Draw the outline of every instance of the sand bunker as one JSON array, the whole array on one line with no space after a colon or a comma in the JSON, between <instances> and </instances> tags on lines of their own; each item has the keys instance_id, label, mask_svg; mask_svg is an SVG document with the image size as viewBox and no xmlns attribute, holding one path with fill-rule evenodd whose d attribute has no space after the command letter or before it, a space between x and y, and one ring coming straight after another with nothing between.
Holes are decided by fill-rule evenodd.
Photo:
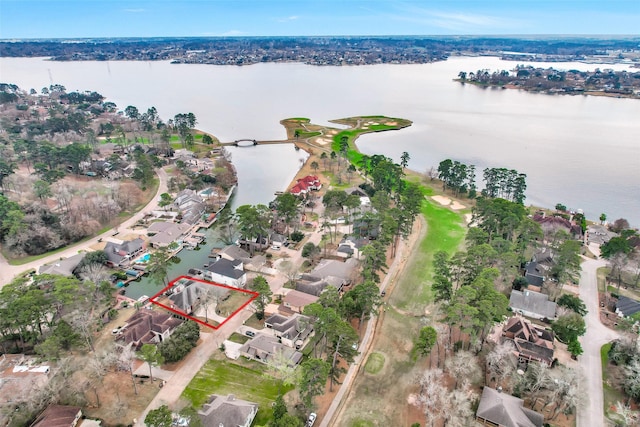
<instances>
[{"instance_id":1,"label":"sand bunker","mask_svg":"<svg viewBox=\"0 0 640 427\"><path fill-rule=\"evenodd\" d=\"M447 206L451 204L451 199L447 197L437 195L439 196L432 196L431 199L444 206Z\"/></svg>"},{"instance_id":2,"label":"sand bunker","mask_svg":"<svg viewBox=\"0 0 640 427\"><path fill-rule=\"evenodd\" d=\"M451 209L456 210L456 211L459 210L464 209L466 206L457 201L453 201L451 205L450 204Z\"/></svg>"}]
</instances>

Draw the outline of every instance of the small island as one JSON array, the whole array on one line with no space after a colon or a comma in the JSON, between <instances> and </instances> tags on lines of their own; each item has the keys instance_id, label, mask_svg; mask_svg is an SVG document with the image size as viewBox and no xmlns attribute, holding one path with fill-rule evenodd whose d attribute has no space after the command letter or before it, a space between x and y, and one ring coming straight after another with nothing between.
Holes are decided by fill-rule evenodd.
<instances>
[{"instance_id":1,"label":"small island","mask_svg":"<svg viewBox=\"0 0 640 427\"><path fill-rule=\"evenodd\" d=\"M519 65L512 70L500 70L491 72L485 69L467 72L462 70L455 81L477 85L483 87L497 87L507 89L521 89L526 91L553 94L579 94L625 98L640 99L640 72L616 71L609 69L602 69L597 68L593 71L585 71L571 70L565 71L552 68L536 68L531 66Z\"/></svg>"}]
</instances>

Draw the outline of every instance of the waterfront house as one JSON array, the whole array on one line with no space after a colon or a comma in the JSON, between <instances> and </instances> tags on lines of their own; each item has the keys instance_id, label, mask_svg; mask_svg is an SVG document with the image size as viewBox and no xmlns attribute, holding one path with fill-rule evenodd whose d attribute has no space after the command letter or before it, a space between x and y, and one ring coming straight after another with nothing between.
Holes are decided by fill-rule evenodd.
<instances>
[{"instance_id":1,"label":"waterfront house","mask_svg":"<svg viewBox=\"0 0 640 427\"><path fill-rule=\"evenodd\" d=\"M218 283L237 288L245 288L247 278L244 269L244 265L242 261L238 260L231 261L225 258L221 258L208 266L204 272L205 279Z\"/></svg>"},{"instance_id":2,"label":"waterfront house","mask_svg":"<svg viewBox=\"0 0 640 427\"><path fill-rule=\"evenodd\" d=\"M322 185L318 177L316 176L307 176L297 180L297 183L288 191L292 194L296 196L304 195L310 191L316 191L321 189Z\"/></svg>"},{"instance_id":3,"label":"waterfront house","mask_svg":"<svg viewBox=\"0 0 640 427\"><path fill-rule=\"evenodd\" d=\"M530 290L526 290L522 291L512 290L510 297L509 307L511 307L514 312L525 316L537 319L555 319L557 306L555 302L549 301L548 295Z\"/></svg>"},{"instance_id":4,"label":"waterfront house","mask_svg":"<svg viewBox=\"0 0 640 427\"><path fill-rule=\"evenodd\" d=\"M503 329L502 334L503 340L510 340L514 344L515 352L519 362L525 364L532 360L551 366L554 355L554 350L553 346L554 338L553 332L536 326L523 318L518 316L514 316L509 319Z\"/></svg>"},{"instance_id":5,"label":"waterfront house","mask_svg":"<svg viewBox=\"0 0 640 427\"><path fill-rule=\"evenodd\" d=\"M167 221L160 221L152 223L148 228L147 232L150 237L149 242L150 246L155 248L168 247L172 242L180 243L185 234L190 230L191 226L188 224L179 224Z\"/></svg>"},{"instance_id":6,"label":"waterfront house","mask_svg":"<svg viewBox=\"0 0 640 427\"><path fill-rule=\"evenodd\" d=\"M130 345L136 351L140 349L143 344L156 344L165 340L172 334L176 327L180 325L182 321L174 317L169 313L152 310L139 310L128 319L127 324L118 335L116 339L126 345Z\"/></svg>"},{"instance_id":7,"label":"waterfront house","mask_svg":"<svg viewBox=\"0 0 640 427\"><path fill-rule=\"evenodd\" d=\"M212 249L212 254L217 258L223 258L232 261L239 260L245 262L250 259L250 255L248 252L236 245L228 245L221 249Z\"/></svg>"},{"instance_id":8,"label":"waterfront house","mask_svg":"<svg viewBox=\"0 0 640 427\"><path fill-rule=\"evenodd\" d=\"M485 426L512 427L542 427L544 419L543 415L524 407L524 400L502 392L500 388L498 390L485 386L476 413L476 421Z\"/></svg>"},{"instance_id":9,"label":"waterfront house","mask_svg":"<svg viewBox=\"0 0 640 427\"><path fill-rule=\"evenodd\" d=\"M194 225L201 220L206 210L206 206L201 197L194 190L186 189L178 193L174 202L175 207L179 210L182 216L181 222L190 225Z\"/></svg>"},{"instance_id":10,"label":"waterfront house","mask_svg":"<svg viewBox=\"0 0 640 427\"><path fill-rule=\"evenodd\" d=\"M136 238L135 240L123 241L119 243L113 242L107 242L104 251L107 257L107 265L110 267L125 267L129 265L133 259L139 255L145 250L146 244L141 238Z\"/></svg>"},{"instance_id":11,"label":"waterfront house","mask_svg":"<svg viewBox=\"0 0 640 427\"><path fill-rule=\"evenodd\" d=\"M287 237L281 234L277 233L272 233L270 236L270 240L272 249L279 249L288 241Z\"/></svg>"},{"instance_id":12,"label":"waterfront house","mask_svg":"<svg viewBox=\"0 0 640 427\"><path fill-rule=\"evenodd\" d=\"M223 396L214 394L210 396L209 400L198 413L204 427L250 427L258 411L258 405L255 403L239 399L233 395Z\"/></svg>"}]
</instances>

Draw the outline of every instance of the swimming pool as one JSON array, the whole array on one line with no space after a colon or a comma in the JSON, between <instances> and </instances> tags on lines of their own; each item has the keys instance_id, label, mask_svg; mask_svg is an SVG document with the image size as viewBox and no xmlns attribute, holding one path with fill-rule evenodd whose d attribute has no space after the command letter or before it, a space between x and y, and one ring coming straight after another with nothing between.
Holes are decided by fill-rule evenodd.
<instances>
[{"instance_id":1,"label":"swimming pool","mask_svg":"<svg viewBox=\"0 0 640 427\"><path fill-rule=\"evenodd\" d=\"M150 254L148 253L147 253L142 256L134 261L134 263L141 264L147 264L150 258Z\"/></svg>"}]
</instances>

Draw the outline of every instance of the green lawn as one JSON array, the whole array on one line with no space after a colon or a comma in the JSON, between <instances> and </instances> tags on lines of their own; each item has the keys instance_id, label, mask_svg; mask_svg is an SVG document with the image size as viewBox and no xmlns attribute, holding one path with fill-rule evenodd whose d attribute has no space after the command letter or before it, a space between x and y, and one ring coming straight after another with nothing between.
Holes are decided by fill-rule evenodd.
<instances>
[{"instance_id":1,"label":"green lawn","mask_svg":"<svg viewBox=\"0 0 640 427\"><path fill-rule=\"evenodd\" d=\"M463 239L466 231L460 214L425 200L422 207L422 213L427 223L427 235L420 243L415 254L416 260L409 264L398 286L398 291L393 294L393 303L401 309L416 310L424 310L424 306L432 301L431 285L432 271L432 261L435 253L442 250L451 254L457 250Z\"/></svg>"},{"instance_id":2,"label":"green lawn","mask_svg":"<svg viewBox=\"0 0 640 427\"><path fill-rule=\"evenodd\" d=\"M385 358L383 354L374 352L369 355L369 356L367 361L365 365L365 371L370 374L374 375L380 372L384 366Z\"/></svg>"},{"instance_id":3,"label":"green lawn","mask_svg":"<svg viewBox=\"0 0 640 427\"><path fill-rule=\"evenodd\" d=\"M249 337L244 335L239 334L234 332L228 339L230 341L235 343L242 344L247 343L245 342L249 340Z\"/></svg>"},{"instance_id":4,"label":"green lawn","mask_svg":"<svg viewBox=\"0 0 640 427\"><path fill-rule=\"evenodd\" d=\"M232 394L241 399L257 403L259 408L255 421L255 425L266 425L272 416L272 404L278 395L280 387L284 394L292 388L282 385L280 381L266 375L262 372L244 367L231 362L211 359L205 365L192 380L184 391L182 396L191 402L194 408L200 408L208 399L211 394L219 394L223 395Z\"/></svg>"},{"instance_id":5,"label":"green lawn","mask_svg":"<svg viewBox=\"0 0 640 427\"><path fill-rule=\"evenodd\" d=\"M607 369L608 363L608 353L611 347L611 342L602 346L601 351L602 372L603 390L603 411L608 418L610 413L609 409L619 401L626 402L627 398L624 394L609 385L608 373Z\"/></svg>"}]
</instances>

